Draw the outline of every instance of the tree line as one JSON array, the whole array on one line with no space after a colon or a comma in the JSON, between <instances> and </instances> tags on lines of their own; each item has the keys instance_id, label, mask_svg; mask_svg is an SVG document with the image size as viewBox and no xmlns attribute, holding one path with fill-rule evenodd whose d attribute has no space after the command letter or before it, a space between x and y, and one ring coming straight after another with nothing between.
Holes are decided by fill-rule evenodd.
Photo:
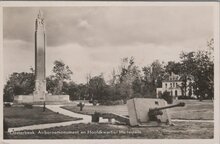
<instances>
[{"instance_id":1,"label":"tree line","mask_svg":"<svg viewBox=\"0 0 220 144\"><path fill-rule=\"evenodd\" d=\"M86 84L77 84L71 79L72 71L64 62L56 60L53 67L53 74L46 78L47 89L48 93L55 94L68 94L71 100L85 99L90 100L95 100L104 103L108 101L115 101L120 100L124 102L128 99L135 97L152 98L156 98L156 88L162 87L162 81L168 78L172 72L176 74L180 75L182 83L181 88L183 96L186 96L186 91L187 87L193 87L193 93L201 99L214 97L214 58L213 54L214 46L214 41L212 38L207 44L207 50L202 50L187 52L180 52L180 61L176 62L174 61L170 61L166 63L158 60L153 61L151 64L143 67L138 66L135 62L135 57L130 57L122 58L117 70L113 68L111 75L111 79L107 81L104 78L103 74L95 76L88 75ZM13 101L13 97L16 95L25 95L32 94L34 90L35 78L34 71L32 68L30 72L12 73L4 87L4 101ZM188 85L187 80L193 76L193 82Z\"/></svg>"}]
</instances>

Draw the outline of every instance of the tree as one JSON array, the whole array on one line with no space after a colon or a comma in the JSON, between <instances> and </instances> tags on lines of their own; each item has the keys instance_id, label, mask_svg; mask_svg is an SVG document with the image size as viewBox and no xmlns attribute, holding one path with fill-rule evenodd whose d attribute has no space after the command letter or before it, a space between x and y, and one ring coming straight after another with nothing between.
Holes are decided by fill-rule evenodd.
<instances>
[{"instance_id":1,"label":"tree","mask_svg":"<svg viewBox=\"0 0 220 144\"><path fill-rule=\"evenodd\" d=\"M25 72L17 73L16 72L10 75L9 79L4 87L4 91L3 98L4 96L4 101L13 101L15 95L27 95L33 93L35 86L35 76L33 71L30 73Z\"/></svg>"},{"instance_id":2,"label":"tree","mask_svg":"<svg viewBox=\"0 0 220 144\"><path fill-rule=\"evenodd\" d=\"M161 98L165 100L165 102L166 100L168 104L172 104L173 102L173 96L172 96L169 94L171 93L166 91L162 93Z\"/></svg>"},{"instance_id":3,"label":"tree","mask_svg":"<svg viewBox=\"0 0 220 144\"><path fill-rule=\"evenodd\" d=\"M87 85L83 84L81 84L77 85L77 86L75 98L79 100L82 100L87 97L88 93L88 89Z\"/></svg>"},{"instance_id":4,"label":"tree","mask_svg":"<svg viewBox=\"0 0 220 144\"><path fill-rule=\"evenodd\" d=\"M180 87L182 92L182 95L185 96L186 96L187 90L188 87L189 89L189 85L187 85L187 81L192 77L194 72L198 70L196 69L197 65L195 61L195 56L196 52L182 52L180 55L181 63L180 80L182 80L182 83Z\"/></svg>"},{"instance_id":5,"label":"tree","mask_svg":"<svg viewBox=\"0 0 220 144\"><path fill-rule=\"evenodd\" d=\"M103 97L105 93L105 89L107 85L105 82L105 81L102 75L97 76L93 77L89 80L89 81L88 85L89 89L90 92L93 100L99 100L103 99Z\"/></svg>"},{"instance_id":6,"label":"tree","mask_svg":"<svg viewBox=\"0 0 220 144\"><path fill-rule=\"evenodd\" d=\"M111 75L112 77L109 81L109 82L111 86L115 86L117 83L117 79L118 75L116 73L115 69L113 69Z\"/></svg>"},{"instance_id":7,"label":"tree","mask_svg":"<svg viewBox=\"0 0 220 144\"><path fill-rule=\"evenodd\" d=\"M159 62L159 60L155 60L157 61L154 61L151 65L143 67L142 70L144 74L143 80L144 86L143 91L147 98L148 97L156 97L156 88L158 87L162 87L162 80L164 79L165 73L164 67L162 63Z\"/></svg>"},{"instance_id":8,"label":"tree","mask_svg":"<svg viewBox=\"0 0 220 144\"><path fill-rule=\"evenodd\" d=\"M202 99L206 97L209 98L213 98L214 94L214 66L213 57L214 41L212 38L207 44L207 46L208 50L200 50L196 52L181 53L180 57L181 59L181 71L180 75L183 82L182 86L183 90L185 96L186 94L186 89L189 88L193 87L194 93ZM187 83L188 80L192 79L193 77L193 82L192 82L188 84Z\"/></svg>"},{"instance_id":9,"label":"tree","mask_svg":"<svg viewBox=\"0 0 220 144\"><path fill-rule=\"evenodd\" d=\"M142 77L136 77L134 81L132 82L133 96L131 97L143 97L144 93L143 95L143 82L141 78Z\"/></svg>"},{"instance_id":10,"label":"tree","mask_svg":"<svg viewBox=\"0 0 220 144\"><path fill-rule=\"evenodd\" d=\"M53 75L51 75L47 77L46 80L46 88L48 93L55 94L56 92L56 88L58 83L58 79Z\"/></svg>"},{"instance_id":11,"label":"tree","mask_svg":"<svg viewBox=\"0 0 220 144\"><path fill-rule=\"evenodd\" d=\"M64 81L67 80L71 80L71 75L74 73L70 70L69 66L65 65L64 62L56 60L54 63L53 72L55 74L54 76L58 83L57 84L55 89L54 94L61 94L63 86Z\"/></svg>"},{"instance_id":12,"label":"tree","mask_svg":"<svg viewBox=\"0 0 220 144\"><path fill-rule=\"evenodd\" d=\"M117 90L119 90L120 95L121 99L126 100L133 97L133 83L135 80L136 79L140 77L140 71L138 67L138 66L135 65L135 62L133 57L129 58L131 59L127 58L123 58L122 61L121 66L119 68L119 82L117 86Z\"/></svg>"},{"instance_id":13,"label":"tree","mask_svg":"<svg viewBox=\"0 0 220 144\"><path fill-rule=\"evenodd\" d=\"M75 100L79 99L80 95L79 97L80 94L78 93L79 91L79 86L75 83L72 81L68 82L64 82L63 84L63 88L62 91L65 95L66 94L70 96L70 100Z\"/></svg>"},{"instance_id":14,"label":"tree","mask_svg":"<svg viewBox=\"0 0 220 144\"><path fill-rule=\"evenodd\" d=\"M193 73L195 80L194 89L196 94L200 96L202 99L206 97L207 98L213 98L214 96L214 62L211 60L209 56L208 51L198 51L195 57L195 59L197 66L197 70Z\"/></svg>"},{"instance_id":15,"label":"tree","mask_svg":"<svg viewBox=\"0 0 220 144\"><path fill-rule=\"evenodd\" d=\"M169 73L170 75L172 72L176 74L180 74L181 72L181 64L179 62L169 61L165 67L165 72Z\"/></svg>"}]
</instances>

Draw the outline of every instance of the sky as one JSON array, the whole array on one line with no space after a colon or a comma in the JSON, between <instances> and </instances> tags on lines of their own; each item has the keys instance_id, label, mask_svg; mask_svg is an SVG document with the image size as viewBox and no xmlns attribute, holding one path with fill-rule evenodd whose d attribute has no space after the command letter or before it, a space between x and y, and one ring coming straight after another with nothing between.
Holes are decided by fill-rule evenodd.
<instances>
[{"instance_id":1,"label":"sky","mask_svg":"<svg viewBox=\"0 0 220 144\"><path fill-rule=\"evenodd\" d=\"M205 49L207 41L214 36L214 14L213 7L209 6L82 6L84 7L76 6L72 7L3 7L3 59L4 81L7 81L8 77L14 72L30 72L30 67L34 67L34 28L35 20L40 8L44 15L47 41L46 52L46 75L52 75L53 62L56 60L62 60L73 72L72 80L78 83L85 83L87 75L95 76L102 73L107 81L110 78L113 68L117 70L123 57L129 57L133 56L137 65L141 68L150 64L157 59L164 62L171 61L179 61L179 54L183 51L187 52Z\"/></svg>"}]
</instances>

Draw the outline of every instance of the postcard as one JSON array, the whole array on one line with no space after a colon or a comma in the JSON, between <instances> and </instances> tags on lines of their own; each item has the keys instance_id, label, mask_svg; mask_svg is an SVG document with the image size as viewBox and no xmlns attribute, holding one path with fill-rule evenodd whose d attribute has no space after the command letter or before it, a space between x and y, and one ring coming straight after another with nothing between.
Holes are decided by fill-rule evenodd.
<instances>
[{"instance_id":1,"label":"postcard","mask_svg":"<svg viewBox=\"0 0 220 144\"><path fill-rule=\"evenodd\" d=\"M35 1L29 2L0 2L1 34L1 60L2 124L2 142L6 144L23 143L77 143L187 143L215 144L219 143L219 2L213 2L87 2Z\"/></svg>"}]
</instances>

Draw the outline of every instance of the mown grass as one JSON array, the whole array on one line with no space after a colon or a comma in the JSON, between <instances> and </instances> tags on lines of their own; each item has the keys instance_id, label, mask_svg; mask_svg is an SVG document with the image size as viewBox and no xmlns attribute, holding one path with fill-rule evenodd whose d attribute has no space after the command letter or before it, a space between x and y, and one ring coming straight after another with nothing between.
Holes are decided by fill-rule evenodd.
<instances>
[{"instance_id":1,"label":"mown grass","mask_svg":"<svg viewBox=\"0 0 220 144\"><path fill-rule=\"evenodd\" d=\"M185 107L181 108L182 107L173 108L175 109L170 109L169 112L171 116L171 118L178 119L191 119L208 120L213 120L214 118L214 105L212 101L210 100L203 101L193 100L179 100L186 103ZM177 103L176 101L175 103Z\"/></svg>"},{"instance_id":2,"label":"mown grass","mask_svg":"<svg viewBox=\"0 0 220 144\"><path fill-rule=\"evenodd\" d=\"M30 131L25 131L33 134L9 133L5 133L4 137L8 139L212 139L214 134L214 123L204 122L173 122L175 126L148 127L132 127L125 125L117 125L98 123L100 124L95 123L83 124L84 123L69 125L71 126L57 127L47 129ZM11 125L17 126L27 124L27 125L41 123L47 123L63 121L68 120L73 120L73 119L50 111L42 112L42 108L36 107L32 109L20 108L13 108L4 108L4 116L8 119L5 119L11 121ZM183 119L213 119L213 101L203 101L183 100L187 105L183 108L178 108L170 109L169 112L171 114L171 118L176 119L176 118ZM92 115L95 111L100 112L110 112L117 113L123 115L127 115L128 113L126 105L108 106L85 106L81 112L78 107L74 105L72 106L65 106L64 108L74 112ZM73 133L61 133L63 132L75 132Z\"/></svg>"},{"instance_id":3,"label":"mown grass","mask_svg":"<svg viewBox=\"0 0 220 144\"><path fill-rule=\"evenodd\" d=\"M214 118L214 109L213 102L211 101L203 101L201 102L197 100L179 100L174 102L174 104L175 104L179 102L185 102L185 107L179 107L173 108L168 111L172 119L194 119L209 120L213 120ZM66 106L62 107L62 108L78 113L84 114L91 115L95 112L110 113L116 113L122 115L128 115L127 105L105 106L85 106L83 109L83 111L80 111L79 107L75 106Z\"/></svg>"},{"instance_id":4,"label":"mown grass","mask_svg":"<svg viewBox=\"0 0 220 144\"><path fill-rule=\"evenodd\" d=\"M23 107L4 107L4 118L8 125L8 127L16 127L32 125L49 123L53 123L69 121L78 120L78 118L74 118L62 115L54 112L48 109L47 108L45 112L44 113L42 107L34 107L31 109L30 109Z\"/></svg>"}]
</instances>

